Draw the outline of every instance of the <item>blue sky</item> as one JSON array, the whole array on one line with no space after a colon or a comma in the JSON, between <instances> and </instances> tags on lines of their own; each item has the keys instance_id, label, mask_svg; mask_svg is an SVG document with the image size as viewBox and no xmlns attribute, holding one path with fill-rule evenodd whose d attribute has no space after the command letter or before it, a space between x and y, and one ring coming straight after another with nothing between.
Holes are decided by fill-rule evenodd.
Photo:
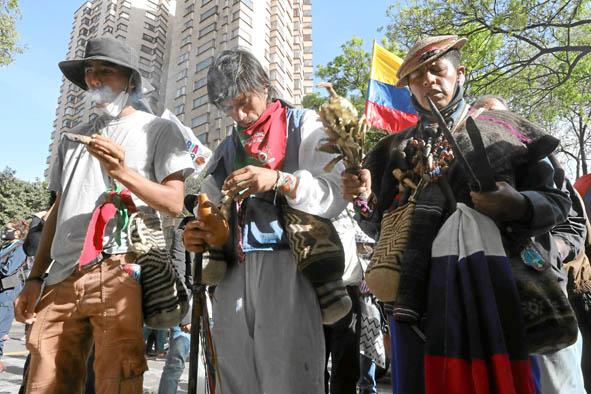
<instances>
[{"instance_id":1,"label":"blue sky","mask_svg":"<svg viewBox=\"0 0 591 394\"><path fill-rule=\"evenodd\" d=\"M40 1L35 0L20 0L19 4L23 17L18 26L18 30L28 49L23 55L19 55L14 63L0 70L0 134L4 140L0 147L0 171L9 166L16 171L16 177L28 181L33 181L37 178L43 179L46 162L61 80L61 74L56 63L65 59L74 13L84 2L80 0ZM312 0L312 8L314 64L325 64L340 53L340 46L356 34L363 39L366 50L371 51L372 39L381 39L382 35L376 32L378 28L388 23L385 13L392 1L378 0L363 2L356 0Z\"/></svg>"}]
</instances>

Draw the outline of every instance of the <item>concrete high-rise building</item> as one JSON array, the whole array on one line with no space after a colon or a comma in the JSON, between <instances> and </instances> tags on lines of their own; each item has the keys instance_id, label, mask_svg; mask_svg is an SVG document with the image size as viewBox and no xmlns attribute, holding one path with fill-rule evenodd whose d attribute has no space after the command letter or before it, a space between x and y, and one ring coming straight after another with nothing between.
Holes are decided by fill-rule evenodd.
<instances>
[{"instance_id":1,"label":"concrete high-rise building","mask_svg":"<svg viewBox=\"0 0 591 394\"><path fill-rule=\"evenodd\" d=\"M311 0L211 0L183 1L178 0L175 28L171 54L170 74L167 86L166 104L187 126L191 127L200 140L213 148L230 133L233 123L224 113L208 102L206 83L207 70L217 52L237 47L249 48L268 71L274 87L280 96L296 105L300 105L304 94L311 93L313 79L312 75Z\"/></svg>"},{"instance_id":2,"label":"concrete high-rise building","mask_svg":"<svg viewBox=\"0 0 591 394\"><path fill-rule=\"evenodd\" d=\"M82 58L87 39L108 34L125 41L138 52L140 73L156 88L148 97L155 113L161 114L165 107L173 111L208 147L215 148L224 137L230 133L233 123L224 113L208 103L206 83L207 70L215 55L221 50L242 47L250 49L268 71L274 87L281 97L299 106L305 94L313 93L311 0L94 0L85 2L75 13L67 59ZM50 149L51 153L47 161L49 167L53 161L61 132L96 116L93 103L87 100L83 91L63 78Z\"/></svg>"},{"instance_id":3,"label":"concrete high-rise building","mask_svg":"<svg viewBox=\"0 0 591 394\"><path fill-rule=\"evenodd\" d=\"M175 0L94 0L84 2L80 8L75 12L70 41L65 59L70 60L83 57L87 40L99 36L110 35L124 41L138 52L139 66L142 76L154 86L154 92L149 98L149 103L158 114L164 110L164 94L166 87L174 18ZM88 99L84 91L63 77L56 113L47 163L49 168L53 162L61 133L67 131L81 122L85 122L97 116L94 109L95 103Z\"/></svg>"}]
</instances>

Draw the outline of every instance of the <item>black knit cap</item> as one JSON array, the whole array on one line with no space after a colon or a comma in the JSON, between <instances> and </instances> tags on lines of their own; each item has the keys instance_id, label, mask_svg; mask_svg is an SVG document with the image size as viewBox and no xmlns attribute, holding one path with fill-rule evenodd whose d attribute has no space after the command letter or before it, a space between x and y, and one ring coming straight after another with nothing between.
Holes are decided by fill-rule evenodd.
<instances>
[{"instance_id":1,"label":"black knit cap","mask_svg":"<svg viewBox=\"0 0 591 394\"><path fill-rule=\"evenodd\" d=\"M85 80L84 66L90 60L100 60L107 61L131 70L132 74L132 81L135 85L136 91L142 92L142 79L138 67L138 57L134 49L121 41L111 37L101 37L88 40L83 59L67 60L59 63L59 67L66 78L84 90L89 90Z\"/></svg>"}]
</instances>

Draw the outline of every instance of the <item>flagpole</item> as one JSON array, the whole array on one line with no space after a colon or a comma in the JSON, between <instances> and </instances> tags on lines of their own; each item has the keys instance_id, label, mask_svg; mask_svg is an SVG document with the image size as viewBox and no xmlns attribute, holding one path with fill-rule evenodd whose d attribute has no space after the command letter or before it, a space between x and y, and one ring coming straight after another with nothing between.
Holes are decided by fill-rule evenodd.
<instances>
[{"instance_id":1,"label":"flagpole","mask_svg":"<svg viewBox=\"0 0 591 394\"><path fill-rule=\"evenodd\" d=\"M366 101L364 114L366 120L368 117L368 102L370 86L369 81L372 77L372 73L374 64L374 59L376 48L376 41L377 40L373 39L372 50L372 55L370 61L370 70L368 82L368 85L366 93Z\"/></svg>"},{"instance_id":2,"label":"flagpole","mask_svg":"<svg viewBox=\"0 0 591 394\"><path fill-rule=\"evenodd\" d=\"M197 253L194 260L193 269L192 300L193 298L190 343L189 373L188 392L190 394L197 394L198 371L199 357L199 337L201 325L202 309L202 295L205 286L201 283L202 269L202 253Z\"/></svg>"}]
</instances>

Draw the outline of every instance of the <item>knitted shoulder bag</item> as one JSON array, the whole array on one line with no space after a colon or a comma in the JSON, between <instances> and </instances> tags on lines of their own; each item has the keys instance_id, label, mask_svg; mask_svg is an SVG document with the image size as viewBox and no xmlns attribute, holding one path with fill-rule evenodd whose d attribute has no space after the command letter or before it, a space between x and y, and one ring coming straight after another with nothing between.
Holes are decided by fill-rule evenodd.
<instances>
[{"instance_id":1,"label":"knitted shoulder bag","mask_svg":"<svg viewBox=\"0 0 591 394\"><path fill-rule=\"evenodd\" d=\"M334 226L330 220L295 209L286 204L281 206L282 212L282 217L288 237L290 248L295 258L298 269L308 278L323 282L341 280L344 270L344 253L342 244Z\"/></svg>"},{"instance_id":2,"label":"knitted shoulder bag","mask_svg":"<svg viewBox=\"0 0 591 394\"><path fill-rule=\"evenodd\" d=\"M141 267L140 279L142 290L142 306L145 324L150 327L160 329L170 328L179 324L187 313L189 308L188 293L184 283L180 277L173 264L166 246L160 219L157 215L140 212L135 212L130 217L127 230L131 246L136 255L134 262Z\"/></svg>"},{"instance_id":3,"label":"knitted shoulder bag","mask_svg":"<svg viewBox=\"0 0 591 394\"><path fill-rule=\"evenodd\" d=\"M385 302L395 301L399 284L402 266L402 259L407 245L417 198L423 188L424 182L421 181L412 195L405 204L398 207L392 211L384 214L381 223L381 231L377 245L366 270L365 279L368 286L371 291L380 301Z\"/></svg>"}]
</instances>

